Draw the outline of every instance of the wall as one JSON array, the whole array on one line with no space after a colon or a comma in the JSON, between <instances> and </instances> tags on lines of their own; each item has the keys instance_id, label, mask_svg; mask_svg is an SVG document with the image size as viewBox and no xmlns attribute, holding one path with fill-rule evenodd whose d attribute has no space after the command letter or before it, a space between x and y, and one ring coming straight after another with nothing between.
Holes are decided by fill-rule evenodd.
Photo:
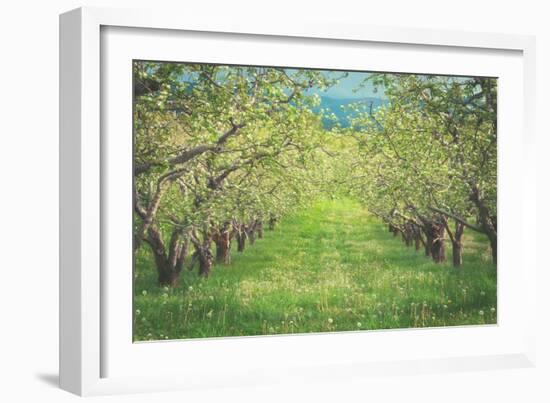
<instances>
[{"instance_id":1,"label":"wall","mask_svg":"<svg viewBox=\"0 0 550 403\"><path fill-rule=\"evenodd\" d=\"M75 397L57 389L57 340L58 246L57 241L58 199L58 13L83 5L150 7L173 6L178 1L68 1L9 0L2 3L0 82L0 148L1 198L0 265L2 269L1 283L0 372L2 400L8 402L39 400L57 402L75 401ZM538 38L538 142L540 173L539 184L546 184L547 157L545 151L548 147L546 112L550 107L547 96L550 49L550 33L547 27L548 14L544 9L544 2L527 0L517 2L466 0L458 2L428 1L323 1L305 2L280 0L272 2L210 1L185 3L185 13L201 12L228 15L245 12L253 18L285 19L308 15L324 19L349 20L366 24L458 29L481 31L535 34ZM549 401L549 393L546 384L550 378L548 339L548 300L543 285L548 283L548 274L542 271L539 281L539 315L541 322L539 333L539 364L537 369L390 378L353 379L346 383L304 385L287 388L268 387L104 398L95 399L105 401L224 401L320 401L373 399L383 401L463 402L468 401ZM543 230L549 222L542 209L548 204L548 190L541 187L539 197L539 233L533 236L533 243L537 241L540 259L548 236Z\"/></svg>"}]
</instances>

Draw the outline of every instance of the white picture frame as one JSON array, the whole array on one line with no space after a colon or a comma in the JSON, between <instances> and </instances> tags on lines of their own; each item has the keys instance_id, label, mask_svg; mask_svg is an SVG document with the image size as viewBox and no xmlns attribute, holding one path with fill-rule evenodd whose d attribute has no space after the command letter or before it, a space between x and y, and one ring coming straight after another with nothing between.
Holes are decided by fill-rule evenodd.
<instances>
[{"instance_id":1,"label":"white picture frame","mask_svg":"<svg viewBox=\"0 0 550 403\"><path fill-rule=\"evenodd\" d=\"M533 253L527 253L528 234L535 233L534 163L535 41L529 36L374 27L323 21L303 21L299 24L262 21L242 17L220 20L205 16L173 14L167 11L80 8L60 16L60 383L62 388L80 395L90 395L300 381L311 379L338 379L384 373L392 375L413 373L527 367L535 363L535 323L529 312L535 312L536 264ZM509 84L510 94L518 94L517 98L502 105L520 111L516 116L502 118L518 131L498 143L506 157L502 166L499 153L499 231L520 231L522 241L512 251L499 246L499 277L501 254L509 254L520 271L503 270L503 282L499 281L499 303L510 309L499 309L499 325L490 327L431 329L272 337L255 337L150 343L145 347L135 347L127 337L129 322L115 313L128 310L124 302L113 302L109 295L112 290L127 287L105 270L109 266L105 235L105 213L110 207L109 195L120 183L109 184L108 178L115 177L106 147L124 152L124 143L116 144L111 141L112 122L103 108L106 102L125 113L128 106L116 95L125 93L124 80L108 86L102 80L118 68L101 59L110 56L122 63L134 57L131 37L140 32L150 41L144 48L159 48L144 55L163 55L166 60L177 60L183 56L169 56L174 44L191 32L193 40L214 35L212 42L252 39L256 44L270 43L275 52L264 51L266 64L281 46L299 45L301 49L318 42L335 50L347 47L394 48L398 51L423 52L436 73L462 56L473 58L461 71L474 75L493 59L510 55L509 62L502 58L502 72ZM133 371L139 362L151 364L183 353L189 360L174 360L156 375L143 371ZM521 212L514 218L506 218L502 227L500 214L510 212L512 205ZM435 63L436 52L449 53L449 60ZM510 191L507 203L501 206L501 187ZM366 345L365 353L353 355L353 346ZM521 189L521 193L501 180L502 176ZM283 351L301 352L292 358L284 357ZM410 64L406 71L429 68ZM321 68L313 57L298 64L311 63ZM244 51L235 50L238 61L244 58ZM512 173L511 160L522 167ZM197 51L193 59L210 57ZM104 35L109 32L114 35L107 43ZM266 362L259 366L257 357L263 357ZM127 129L127 118L120 129ZM110 54L107 46L118 51ZM263 57L260 50L253 57ZM481 58L476 68L475 58ZM349 350L337 346L350 346Z\"/></svg>"}]
</instances>

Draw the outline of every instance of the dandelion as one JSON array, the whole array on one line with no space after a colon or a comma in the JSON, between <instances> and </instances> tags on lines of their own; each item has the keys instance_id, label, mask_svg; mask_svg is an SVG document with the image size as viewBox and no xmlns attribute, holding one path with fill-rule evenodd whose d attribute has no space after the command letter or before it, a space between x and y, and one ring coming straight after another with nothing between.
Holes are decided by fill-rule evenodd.
<instances>
[{"instance_id":1,"label":"dandelion","mask_svg":"<svg viewBox=\"0 0 550 403\"><path fill-rule=\"evenodd\" d=\"M188 289L188 291L193 291L193 287L191 286L189 286Z\"/></svg>"},{"instance_id":2,"label":"dandelion","mask_svg":"<svg viewBox=\"0 0 550 403\"><path fill-rule=\"evenodd\" d=\"M331 324L333 323L333 319L332 318L328 318L328 323Z\"/></svg>"},{"instance_id":3,"label":"dandelion","mask_svg":"<svg viewBox=\"0 0 550 403\"><path fill-rule=\"evenodd\" d=\"M357 324L356 324L358 328L361 328L362 327L362 323L361 322L357 322Z\"/></svg>"},{"instance_id":4,"label":"dandelion","mask_svg":"<svg viewBox=\"0 0 550 403\"><path fill-rule=\"evenodd\" d=\"M493 314L496 310L494 307L491 307L490 310Z\"/></svg>"},{"instance_id":5,"label":"dandelion","mask_svg":"<svg viewBox=\"0 0 550 403\"><path fill-rule=\"evenodd\" d=\"M482 310L481 310L478 312L480 316L483 316L484 315L484 311Z\"/></svg>"},{"instance_id":6,"label":"dandelion","mask_svg":"<svg viewBox=\"0 0 550 403\"><path fill-rule=\"evenodd\" d=\"M145 290L143 290L142 293L143 296L146 296L147 295L147 291Z\"/></svg>"},{"instance_id":7,"label":"dandelion","mask_svg":"<svg viewBox=\"0 0 550 403\"><path fill-rule=\"evenodd\" d=\"M135 314L139 316L141 313L142 312L138 309L136 309Z\"/></svg>"},{"instance_id":8,"label":"dandelion","mask_svg":"<svg viewBox=\"0 0 550 403\"><path fill-rule=\"evenodd\" d=\"M443 306L444 309L448 309L448 307L445 303Z\"/></svg>"}]
</instances>

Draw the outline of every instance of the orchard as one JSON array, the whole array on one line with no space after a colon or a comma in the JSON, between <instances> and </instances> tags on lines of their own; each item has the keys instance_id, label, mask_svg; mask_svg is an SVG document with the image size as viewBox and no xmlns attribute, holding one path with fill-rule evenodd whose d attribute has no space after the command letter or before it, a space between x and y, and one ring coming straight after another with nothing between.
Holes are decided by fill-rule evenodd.
<instances>
[{"instance_id":1,"label":"orchard","mask_svg":"<svg viewBox=\"0 0 550 403\"><path fill-rule=\"evenodd\" d=\"M340 107L340 113L326 107L322 94L339 86L349 73L287 68L144 62L134 62L134 192L133 196L134 222L135 295L137 340L149 339L284 333L387 327L429 326L434 324L489 323L496 321L497 206L497 97L496 78L367 73L354 84L354 92L368 87L383 94L383 102L376 106L358 97ZM443 317L405 308L373 308L366 300L375 294L370 285L396 268L383 269L390 256L379 256L372 243L383 240L385 246L400 243L401 253L412 261L402 268L424 287L429 284L418 279L420 267L428 267L439 287L444 283L451 294L461 287L478 287L484 297L469 306L457 307L454 319L443 311L459 297L437 296L453 302L439 303ZM358 296L340 300L343 283L337 286L339 293L324 296L333 285L319 286L324 274L343 282ZM273 301L272 291L280 287L305 297L279 309L287 296ZM337 327L336 313L350 317L345 326ZM323 258L332 254L340 254L324 270ZM314 300L309 323L306 309L309 294ZM249 309L251 318L244 318L235 312ZM198 296L201 289L210 289L213 295ZM225 291L225 303L214 304ZM252 299L261 306L249 307ZM416 298L413 289L406 298ZM394 272L398 279L406 272Z\"/></svg>"}]
</instances>

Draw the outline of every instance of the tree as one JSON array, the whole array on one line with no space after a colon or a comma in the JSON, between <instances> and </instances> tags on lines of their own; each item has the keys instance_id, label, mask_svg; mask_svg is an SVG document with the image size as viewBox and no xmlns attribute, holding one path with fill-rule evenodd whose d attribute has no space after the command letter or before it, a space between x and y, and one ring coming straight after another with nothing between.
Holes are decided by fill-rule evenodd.
<instances>
[{"instance_id":1,"label":"tree","mask_svg":"<svg viewBox=\"0 0 550 403\"><path fill-rule=\"evenodd\" d=\"M211 242L215 240L219 250L218 259L227 262L231 239L234 233L243 234L252 241L263 226L263 212L258 212L237 224L228 212L233 211L230 183L232 177L240 178L242 171L249 177L259 168L273 167L284 153L302 160L309 149L312 140L311 131L319 126L319 120L310 109L316 98L305 93L310 87L330 85L330 79L315 71L268 68L170 64L135 62L134 73L136 77L134 114L135 120L134 201L136 222L134 247L137 252L144 239L155 256L160 283L164 283L165 262L186 242L191 242L195 249L193 262L199 262L200 275L208 276L212 263ZM242 177L239 193L252 191L242 187ZM180 273L170 269L176 278Z\"/></svg>"},{"instance_id":2,"label":"tree","mask_svg":"<svg viewBox=\"0 0 550 403\"><path fill-rule=\"evenodd\" d=\"M361 113L353 124L364 129L358 138L360 150L366 162L366 168L373 172L365 197L368 205L402 231L414 232L415 226L421 227L425 235L426 251L437 261L444 259L444 238L446 232L453 246L453 263L458 267L462 262L464 226L486 234L490 242L495 264L497 250L496 219L496 79L389 74L375 75L374 82L383 86L390 103L375 113ZM409 225L407 231L403 226L403 216ZM454 231L449 224L449 219L455 222ZM382 200L388 203L383 214ZM482 225L471 224L471 220L478 220ZM396 210L399 214L387 214Z\"/></svg>"}]
</instances>

